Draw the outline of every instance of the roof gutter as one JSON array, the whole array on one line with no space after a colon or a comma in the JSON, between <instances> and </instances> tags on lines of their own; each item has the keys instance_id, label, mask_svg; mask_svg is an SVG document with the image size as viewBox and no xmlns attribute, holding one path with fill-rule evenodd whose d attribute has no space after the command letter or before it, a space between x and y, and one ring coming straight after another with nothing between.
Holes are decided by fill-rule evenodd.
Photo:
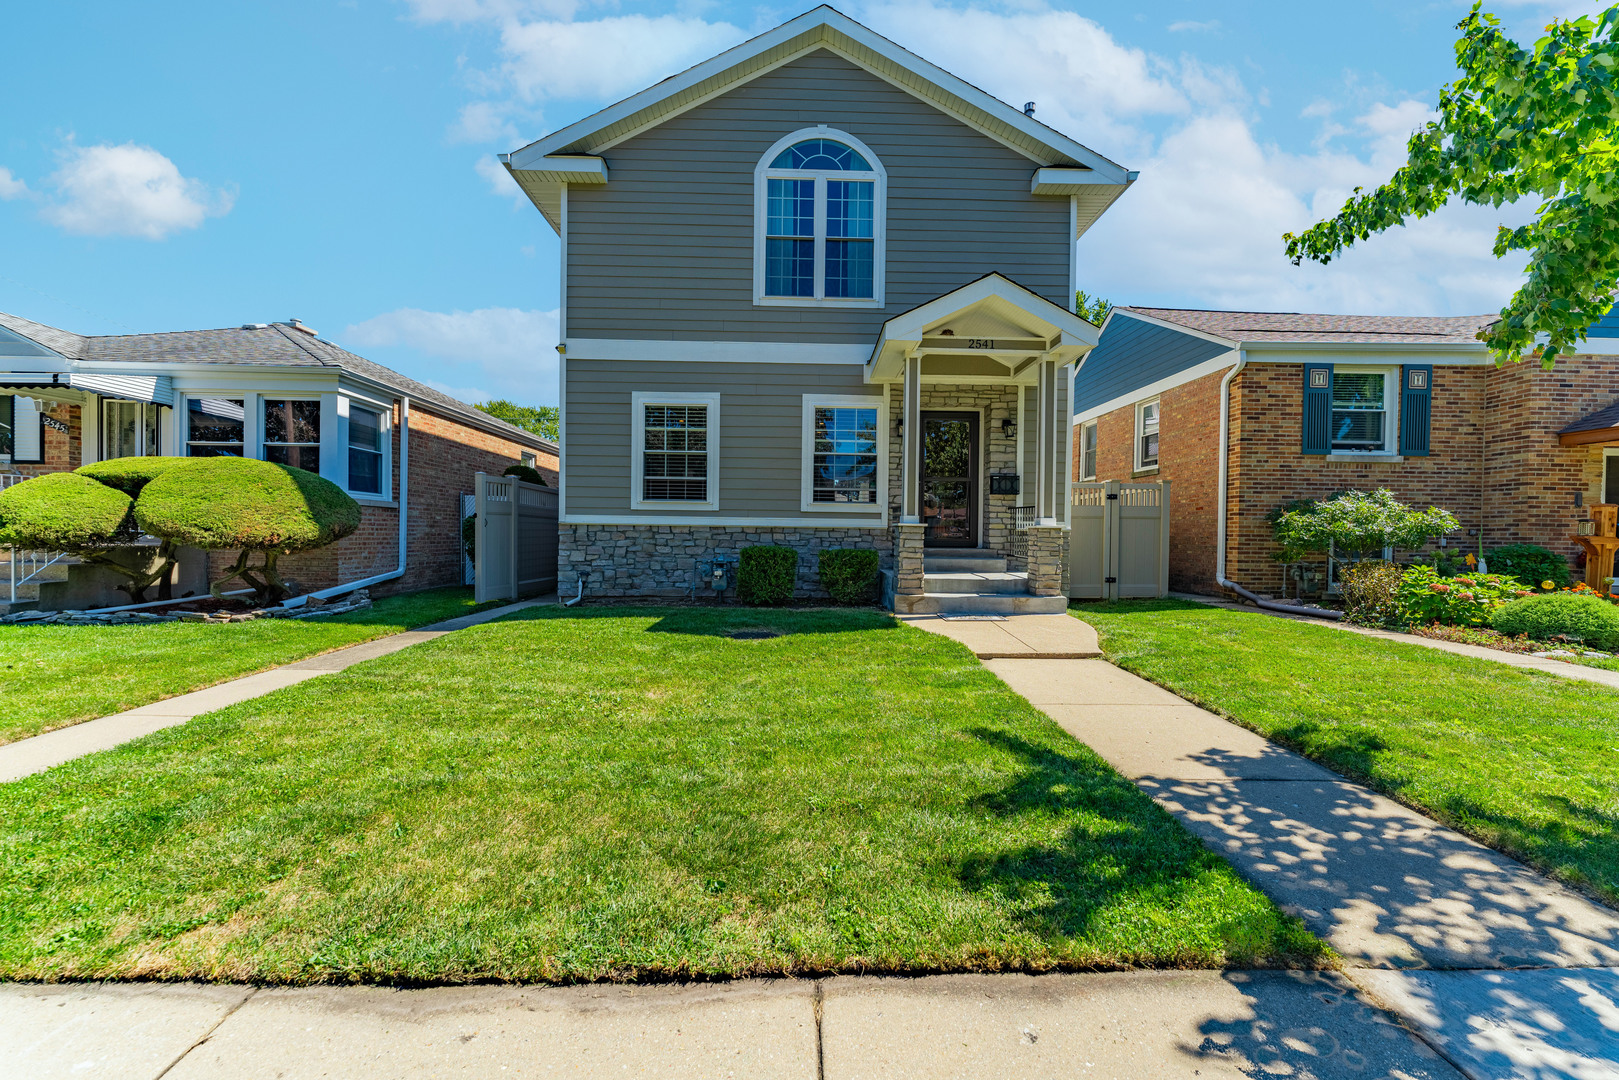
<instances>
[{"instance_id":1,"label":"roof gutter","mask_svg":"<svg viewBox=\"0 0 1619 1080\"><path fill-rule=\"evenodd\" d=\"M1307 615L1339 621L1343 613L1326 609L1283 604L1266 600L1230 580L1226 575L1228 487L1229 470L1230 387L1234 379L1247 364L1246 349L1239 351L1238 359L1221 380L1220 389L1219 466L1218 473L1216 583L1263 609L1293 615Z\"/></svg>"}]
</instances>

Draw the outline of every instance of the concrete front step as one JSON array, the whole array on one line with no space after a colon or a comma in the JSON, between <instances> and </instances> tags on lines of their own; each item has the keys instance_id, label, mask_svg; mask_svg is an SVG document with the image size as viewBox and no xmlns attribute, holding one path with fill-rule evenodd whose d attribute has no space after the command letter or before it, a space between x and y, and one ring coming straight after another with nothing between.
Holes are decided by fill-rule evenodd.
<instances>
[{"instance_id":1,"label":"concrete front step","mask_svg":"<svg viewBox=\"0 0 1619 1080\"><path fill-rule=\"evenodd\" d=\"M925 574L966 572L977 573L1004 573L1007 569L1007 559L996 552L985 549L924 549L924 570Z\"/></svg>"},{"instance_id":2,"label":"concrete front step","mask_svg":"<svg viewBox=\"0 0 1619 1080\"><path fill-rule=\"evenodd\" d=\"M1028 575L1023 572L950 572L946 573L924 572L924 593L1027 593Z\"/></svg>"},{"instance_id":3,"label":"concrete front step","mask_svg":"<svg viewBox=\"0 0 1619 1080\"><path fill-rule=\"evenodd\" d=\"M1066 612L1067 599L1060 596L1034 596L1022 593L958 592L952 593L932 592L919 595L903 595L895 597L895 611L900 614L1045 614Z\"/></svg>"}]
</instances>

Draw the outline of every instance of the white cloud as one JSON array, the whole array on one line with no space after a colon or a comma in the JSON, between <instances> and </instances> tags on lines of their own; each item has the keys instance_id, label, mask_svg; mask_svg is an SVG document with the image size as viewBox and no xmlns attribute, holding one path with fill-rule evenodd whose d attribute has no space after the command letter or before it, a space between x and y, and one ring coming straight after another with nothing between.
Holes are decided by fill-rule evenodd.
<instances>
[{"instance_id":1,"label":"white cloud","mask_svg":"<svg viewBox=\"0 0 1619 1080\"><path fill-rule=\"evenodd\" d=\"M157 240L184 229L198 228L207 217L223 215L231 209L235 195L183 176L173 162L156 150L130 142L122 145L68 146L62 167L50 178L57 197L42 209L43 217L69 232L90 235L122 235Z\"/></svg>"},{"instance_id":2,"label":"white cloud","mask_svg":"<svg viewBox=\"0 0 1619 1080\"><path fill-rule=\"evenodd\" d=\"M508 118L506 107L501 103L486 101L468 103L461 110L456 123L450 130L449 135L452 142L479 143L498 141L510 144L516 143L519 137L517 131Z\"/></svg>"},{"instance_id":3,"label":"white cloud","mask_svg":"<svg viewBox=\"0 0 1619 1080\"><path fill-rule=\"evenodd\" d=\"M557 373L558 312L491 307L469 311L437 312L403 307L346 328L341 342L358 349L405 349L405 360L389 360L391 366L470 403L503 397L525 404L556 404L558 390Z\"/></svg>"},{"instance_id":4,"label":"white cloud","mask_svg":"<svg viewBox=\"0 0 1619 1080\"><path fill-rule=\"evenodd\" d=\"M29 190L25 182L21 179L14 176L9 170L0 166L0 200L11 200L28 194Z\"/></svg>"},{"instance_id":5,"label":"white cloud","mask_svg":"<svg viewBox=\"0 0 1619 1080\"><path fill-rule=\"evenodd\" d=\"M709 23L697 17L628 15L581 22L549 20L531 22L507 21L501 31L502 70L508 84L521 100L538 104L549 100L586 98L607 101L626 96L736 44L746 35L728 22Z\"/></svg>"},{"instance_id":6,"label":"white cloud","mask_svg":"<svg viewBox=\"0 0 1619 1080\"><path fill-rule=\"evenodd\" d=\"M483 155L474 164L474 169L487 183L491 192L495 195L510 198L518 209L531 206L527 197L508 171L494 155Z\"/></svg>"},{"instance_id":7,"label":"white cloud","mask_svg":"<svg viewBox=\"0 0 1619 1080\"><path fill-rule=\"evenodd\" d=\"M1170 23L1167 28L1169 32L1175 33L1188 32L1211 32L1219 29L1221 25L1218 20L1202 21L1183 20Z\"/></svg>"}]
</instances>

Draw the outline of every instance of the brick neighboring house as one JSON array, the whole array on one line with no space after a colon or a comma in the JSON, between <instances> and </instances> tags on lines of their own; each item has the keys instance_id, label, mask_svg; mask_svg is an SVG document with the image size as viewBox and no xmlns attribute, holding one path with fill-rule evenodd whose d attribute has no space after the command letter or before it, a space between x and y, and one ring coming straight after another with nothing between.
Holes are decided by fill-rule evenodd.
<instances>
[{"instance_id":1,"label":"brick neighboring house","mask_svg":"<svg viewBox=\"0 0 1619 1080\"><path fill-rule=\"evenodd\" d=\"M558 446L332 344L298 321L158 334L83 336L0 312L0 478L32 477L114 457L244 455L310 468L347 490L363 507L358 532L334 544L281 561L282 573L306 589L325 588L392 573L399 568L400 494L404 491L406 553L404 573L371 586L378 593L461 583L460 494L471 492L476 471L498 473L519 460L532 464L556 486ZM232 556L221 551L212 560L221 565Z\"/></svg>"},{"instance_id":2,"label":"brick neighboring house","mask_svg":"<svg viewBox=\"0 0 1619 1080\"><path fill-rule=\"evenodd\" d=\"M1444 542L1464 552L1519 542L1540 544L1583 566L1581 550L1569 539L1593 502L1619 499L1619 318L1602 319L1579 355L1561 358L1549 373L1533 361L1497 368L1476 335L1495 315L1435 318L1323 315L1120 307L1110 313L1100 341L1075 374L1074 479L1171 482L1170 584L1173 589L1212 593L1224 578L1258 593L1281 594L1284 584L1267 515L1280 503L1350 489L1389 488L1405 503L1449 509L1462 526ZM1227 407L1226 478L1222 493L1222 397Z\"/></svg>"}]
</instances>

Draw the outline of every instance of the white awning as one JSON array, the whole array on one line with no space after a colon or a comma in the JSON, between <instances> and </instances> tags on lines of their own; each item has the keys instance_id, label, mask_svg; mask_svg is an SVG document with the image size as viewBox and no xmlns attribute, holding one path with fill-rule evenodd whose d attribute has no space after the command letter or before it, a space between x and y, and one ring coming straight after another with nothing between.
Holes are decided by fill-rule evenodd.
<instances>
[{"instance_id":1,"label":"white awning","mask_svg":"<svg viewBox=\"0 0 1619 1080\"><path fill-rule=\"evenodd\" d=\"M174 399L171 377L159 375L132 375L72 372L0 372L0 388L19 390L26 390L33 387L80 390L118 399L148 402L172 406Z\"/></svg>"}]
</instances>

